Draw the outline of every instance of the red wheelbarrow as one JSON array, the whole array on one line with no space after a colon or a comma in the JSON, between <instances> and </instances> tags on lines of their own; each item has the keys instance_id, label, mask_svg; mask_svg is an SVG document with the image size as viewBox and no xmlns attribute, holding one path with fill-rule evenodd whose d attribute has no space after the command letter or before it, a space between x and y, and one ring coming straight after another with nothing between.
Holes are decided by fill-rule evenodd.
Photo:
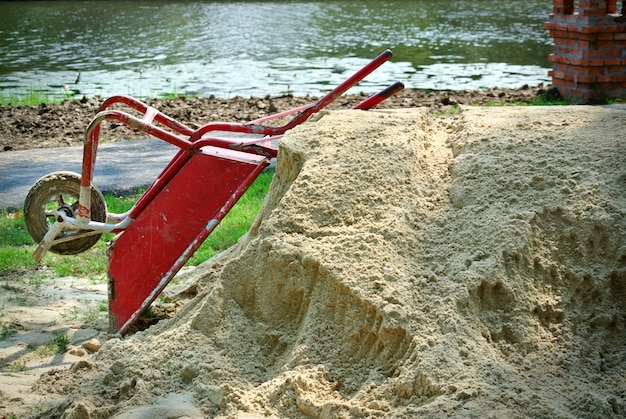
<instances>
[{"instance_id":1,"label":"red wheelbarrow","mask_svg":"<svg viewBox=\"0 0 626 419\"><path fill-rule=\"evenodd\" d=\"M70 172L54 172L39 179L28 192L24 207L26 225L31 236L39 244L33 257L39 262L47 251L63 254L76 254L87 250L97 242L104 232L117 233L107 248L109 317L111 331L124 333L153 301L210 234L257 177L277 155L277 148L270 146L289 130L305 121L390 59L391 51L385 51L337 87L314 103L245 123L212 122L194 130L180 123L142 102L127 96L115 96L106 100L86 130L81 175ZM114 120L174 145L180 149L129 211L123 214L108 213L103 195L92 183L101 123L106 120ZM369 110L402 89L403 85L398 82L358 104L353 109ZM266 126L265 122L292 114L296 115L283 126ZM117 103L130 106L139 116L107 108ZM209 135L218 132L235 133L237 138L226 138Z\"/></svg>"}]
</instances>

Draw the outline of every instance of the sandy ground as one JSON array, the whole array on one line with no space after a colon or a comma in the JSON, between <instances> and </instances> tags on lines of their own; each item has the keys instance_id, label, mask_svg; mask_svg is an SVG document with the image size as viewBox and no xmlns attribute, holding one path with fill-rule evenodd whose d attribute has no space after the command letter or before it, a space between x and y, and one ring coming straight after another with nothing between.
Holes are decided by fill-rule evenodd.
<instances>
[{"instance_id":1,"label":"sandy ground","mask_svg":"<svg viewBox=\"0 0 626 419\"><path fill-rule=\"evenodd\" d=\"M178 286L168 291L173 301L189 300L173 318L125 338L107 334L98 308L106 295L101 282L70 278L35 285L26 278L21 291L3 301L2 322L18 332L0 344L3 368L0 377L0 414L7 417L120 418L185 417L261 418L455 417L618 418L626 414L626 111L581 106L547 107L462 108L457 115L435 115L424 110L334 111L295 129L282 139L276 174L267 198L250 232L234 247L181 277ZM74 338L64 355L38 352L60 330ZM83 315L87 307L96 307L95 319Z\"/></svg>"}]
</instances>

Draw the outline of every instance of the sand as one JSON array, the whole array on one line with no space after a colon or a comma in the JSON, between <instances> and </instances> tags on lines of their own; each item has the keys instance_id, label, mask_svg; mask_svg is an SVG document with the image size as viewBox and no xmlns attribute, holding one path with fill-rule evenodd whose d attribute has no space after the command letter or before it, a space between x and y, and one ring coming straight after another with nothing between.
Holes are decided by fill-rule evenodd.
<instances>
[{"instance_id":1,"label":"sand","mask_svg":"<svg viewBox=\"0 0 626 419\"><path fill-rule=\"evenodd\" d=\"M420 110L330 111L293 130L281 142L275 177L266 200L249 233L232 248L181 277L194 295L173 318L125 338L100 335L104 347L73 365L41 375L30 394L49 401L40 417L89 418L215 417L220 418L412 418L416 417L535 418L617 418L626 416L626 111L606 108L581 106L573 107L463 107L458 114L436 116ZM0 400L9 408L9 397Z\"/></svg>"}]
</instances>

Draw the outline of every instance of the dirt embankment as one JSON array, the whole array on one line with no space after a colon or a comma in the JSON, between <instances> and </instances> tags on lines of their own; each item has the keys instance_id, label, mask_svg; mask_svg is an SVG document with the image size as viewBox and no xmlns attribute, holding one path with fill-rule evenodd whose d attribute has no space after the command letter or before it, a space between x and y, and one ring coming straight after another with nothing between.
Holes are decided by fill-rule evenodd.
<instances>
[{"instance_id":1,"label":"dirt embankment","mask_svg":"<svg viewBox=\"0 0 626 419\"><path fill-rule=\"evenodd\" d=\"M96 98L67 101L60 104L44 104L37 106L0 106L0 152L36 148L72 146L81 145L86 127L98 111L104 98ZM291 109L315 101L315 97L302 97L282 96L280 97L219 99L215 98L178 98L166 100L156 99L146 100L147 103L182 123L194 128L208 122L222 121L233 122L246 122L278 112ZM546 92L543 86L514 89L492 89L481 91L440 91L432 92L405 90L381 104L378 108L399 108L426 107L437 111L457 105L477 105L491 103L528 103ZM109 126L106 132L107 141L116 141L137 137L136 133L122 126ZM352 106L364 99L366 95L347 95L337 100L328 109L344 108Z\"/></svg>"}]
</instances>

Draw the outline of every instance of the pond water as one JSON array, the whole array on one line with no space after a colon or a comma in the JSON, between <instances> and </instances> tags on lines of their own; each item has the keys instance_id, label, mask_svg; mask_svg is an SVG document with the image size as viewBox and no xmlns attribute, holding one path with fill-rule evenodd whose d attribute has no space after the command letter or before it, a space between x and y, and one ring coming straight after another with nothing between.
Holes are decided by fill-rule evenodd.
<instances>
[{"instance_id":1,"label":"pond water","mask_svg":"<svg viewBox=\"0 0 626 419\"><path fill-rule=\"evenodd\" d=\"M551 40L543 26L551 10L551 2L546 0L509 1L503 0L421 0L399 1L362 0L358 1L74 1L0 2L0 89L3 96L37 92L53 96L81 96L128 94L141 98L177 94L225 97L278 95L287 93L317 95L332 88L385 49L394 51L393 58L354 90L374 92L396 80L403 81L408 88L458 90L491 87L516 87L549 82L547 57L551 50Z\"/></svg>"}]
</instances>

